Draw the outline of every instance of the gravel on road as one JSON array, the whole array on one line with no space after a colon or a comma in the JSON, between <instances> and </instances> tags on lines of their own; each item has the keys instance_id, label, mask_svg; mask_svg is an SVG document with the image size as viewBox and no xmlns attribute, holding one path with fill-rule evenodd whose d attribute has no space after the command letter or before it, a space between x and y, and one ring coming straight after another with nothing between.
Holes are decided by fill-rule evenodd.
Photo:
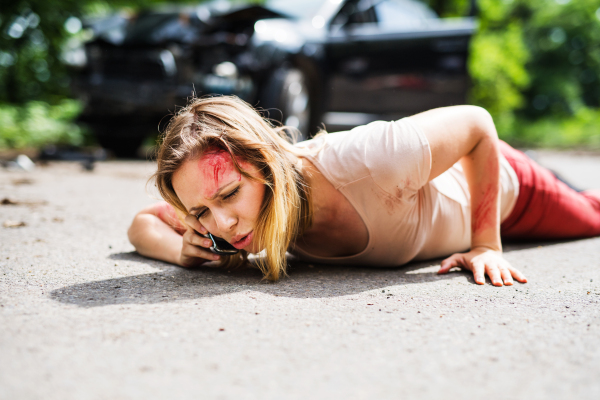
<instances>
[{"instance_id":1,"label":"gravel on road","mask_svg":"<svg viewBox=\"0 0 600 400\"><path fill-rule=\"evenodd\" d=\"M529 283L510 287L478 286L467 272L457 271L438 277L439 259L398 268L360 268L292 263L288 277L275 284L264 282L257 270L185 269L139 256L128 242L125 231L136 212L157 199L153 185L145 183L155 167L153 163L138 161L99 162L93 172L84 171L78 163L50 163L29 173L0 170L0 395L0 399L343 399L462 399L466 398L513 399L600 399L600 238L546 243L507 244L505 257L528 276ZM583 188L600 188L600 156L538 151L539 160Z\"/></svg>"}]
</instances>

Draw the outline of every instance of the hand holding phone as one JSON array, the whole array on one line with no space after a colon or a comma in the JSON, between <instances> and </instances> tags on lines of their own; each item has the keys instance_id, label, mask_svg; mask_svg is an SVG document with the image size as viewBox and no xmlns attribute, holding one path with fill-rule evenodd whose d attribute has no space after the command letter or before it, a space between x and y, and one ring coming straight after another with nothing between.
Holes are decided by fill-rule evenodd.
<instances>
[{"instance_id":1,"label":"hand holding phone","mask_svg":"<svg viewBox=\"0 0 600 400\"><path fill-rule=\"evenodd\" d=\"M223 239L212 235L210 232L206 234L200 234L204 237L208 238L212 241L212 245L209 249L214 253L220 255L229 255L236 254L240 251L234 247L229 243Z\"/></svg>"},{"instance_id":2,"label":"hand holding phone","mask_svg":"<svg viewBox=\"0 0 600 400\"><path fill-rule=\"evenodd\" d=\"M187 215L184 221L187 227L186 231L183 235L183 241L178 264L187 267L197 266L209 261L215 261L220 259L224 255L230 255L238 253L238 250L222 239L212 235L208 231L193 215Z\"/></svg>"}]
</instances>

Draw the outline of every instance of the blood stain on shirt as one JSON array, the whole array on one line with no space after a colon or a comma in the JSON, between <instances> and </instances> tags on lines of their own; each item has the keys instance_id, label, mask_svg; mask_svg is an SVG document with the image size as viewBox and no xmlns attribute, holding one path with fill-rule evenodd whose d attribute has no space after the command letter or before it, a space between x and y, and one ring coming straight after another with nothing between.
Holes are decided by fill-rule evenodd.
<instances>
[{"instance_id":1,"label":"blood stain on shirt","mask_svg":"<svg viewBox=\"0 0 600 400\"><path fill-rule=\"evenodd\" d=\"M396 187L395 196L397 197L395 198L402 199L404 190L399 187Z\"/></svg>"}]
</instances>

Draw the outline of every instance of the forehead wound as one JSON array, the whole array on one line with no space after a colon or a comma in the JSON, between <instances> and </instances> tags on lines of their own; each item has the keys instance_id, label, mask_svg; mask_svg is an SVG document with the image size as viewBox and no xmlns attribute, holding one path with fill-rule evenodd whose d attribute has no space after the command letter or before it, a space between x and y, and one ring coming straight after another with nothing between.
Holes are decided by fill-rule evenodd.
<instances>
[{"instance_id":1,"label":"forehead wound","mask_svg":"<svg viewBox=\"0 0 600 400\"><path fill-rule=\"evenodd\" d=\"M205 152L198 161L198 167L202 173L206 195L210 196L219 189L220 185L223 184L226 179L234 179L241 180L241 175L234 165L231 155L227 152L222 150L216 150Z\"/></svg>"}]
</instances>

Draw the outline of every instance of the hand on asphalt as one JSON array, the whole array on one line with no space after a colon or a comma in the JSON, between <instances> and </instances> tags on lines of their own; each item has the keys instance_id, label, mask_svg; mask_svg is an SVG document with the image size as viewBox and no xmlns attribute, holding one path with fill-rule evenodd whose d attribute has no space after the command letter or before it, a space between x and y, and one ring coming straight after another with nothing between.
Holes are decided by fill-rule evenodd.
<instances>
[{"instance_id":1,"label":"hand on asphalt","mask_svg":"<svg viewBox=\"0 0 600 400\"><path fill-rule=\"evenodd\" d=\"M527 279L522 273L508 263L503 257L501 251L492 250L484 247L476 247L465 253L457 253L442 261L438 274L443 274L448 272L451 268L456 267L466 269L472 272L476 283L481 285L485 284L485 275L487 274L494 286L501 286L505 285L509 286L513 284L513 278L522 283L526 283Z\"/></svg>"}]
</instances>

